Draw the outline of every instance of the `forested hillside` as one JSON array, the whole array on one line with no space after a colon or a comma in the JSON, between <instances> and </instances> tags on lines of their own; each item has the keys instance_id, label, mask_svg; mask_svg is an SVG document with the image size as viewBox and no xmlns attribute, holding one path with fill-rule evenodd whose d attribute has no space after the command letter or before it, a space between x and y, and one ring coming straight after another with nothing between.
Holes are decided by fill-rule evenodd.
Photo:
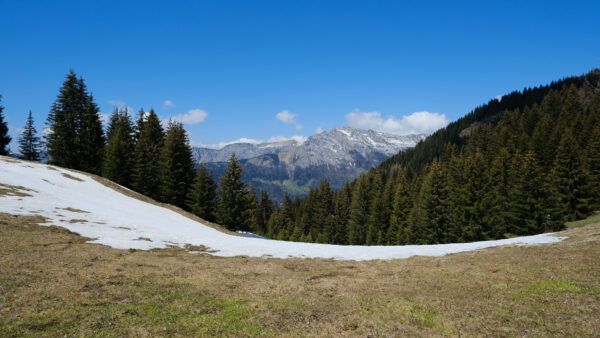
<instances>
[{"instance_id":1,"label":"forested hillside","mask_svg":"<svg viewBox=\"0 0 600 338\"><path fill-rule=\"evenodd\" d=\"M204 165L194 173L192 151L183 124L171 121L164 127L153 110L141 110L135 124L127 111L117 109L112 114L106 132L102 128L98 109L83 80L72 71L67 75L48 117L47 147L53 164L99 174L156 200L184 208L209 221L215 221L231 230L251 231L272 238L295 241L361 245L384 245L464 242L533 234L562 229L565 222L586 217L600 207L600 70L595 70L584 76L572 77L544 86L511 93L499 100L494 99L425 139L414 148L398 154L334 192L326 179L303 199L291 199L285 194L282 203L273 203L265 191L258 191L242 180L244 167L232 156L219 180L215 181ZM30 116L21 138L24 149L30 149L30 159L35 159L40 145ZM8 142L3 138L0 149ZM3 123L0 107L0 128Z\"/></svg>"},{"instance_id":2,"label":"forested hillside","mask_svg":"<svg viewBox=\"0 0 600 338\"><path fill-rule=\"evenodd\" d=\"M432 135L412 149L398 154L335 193L324 180L306 199L293 201L286 198L281 207L274 211L267 225L254 230L273 238L345 244L386 245L460 242L502 238L507 236L532 234L562 229L565 221L583 218L600 206L600 70L595 70L584 76L572 77L544 86L511 93L498 100L494 99Z\"/></svg>"}]
</instances>

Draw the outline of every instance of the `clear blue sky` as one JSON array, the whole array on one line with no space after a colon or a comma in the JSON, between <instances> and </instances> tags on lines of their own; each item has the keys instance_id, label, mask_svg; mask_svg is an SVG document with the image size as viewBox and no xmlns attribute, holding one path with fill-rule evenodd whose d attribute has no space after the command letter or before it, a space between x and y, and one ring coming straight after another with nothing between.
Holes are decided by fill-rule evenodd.
<instances>
[{"instance_id":1,"label":"clear blue sky","mask_svg":"<svg viewBox=\"0 0 600 338\"><path fill-rule=\"evenodd\" d=\"M188 114L186 126L194 143L214 144L242 138L265 140L275 136L312 135L318 127L325 129L350 124L402 132L402 116L422 111L437 113L423 116L416 124L445 115L446 120L455 120L493 97L524 87L545 84L565 76L581 74L600 66L600 1L475 1L471 2L379 1L189 1L22 1L0 0L0 90L7 120L13 132L24 125L26 114L31 109L40 130L69 68L85 79L103 113L108 114L120 101L136 110L153 107L163 118ZM168 99L174 106L164 105Z\"/></svg>"}]
</instances>

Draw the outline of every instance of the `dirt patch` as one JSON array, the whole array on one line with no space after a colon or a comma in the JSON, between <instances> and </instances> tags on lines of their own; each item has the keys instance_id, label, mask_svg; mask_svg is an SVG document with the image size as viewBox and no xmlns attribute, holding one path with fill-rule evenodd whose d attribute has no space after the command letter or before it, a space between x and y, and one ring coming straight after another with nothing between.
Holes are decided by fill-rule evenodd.
<instances>
[{"instance_id":1,"label":"dirt patch","mask_svg":"<svg viewBox=\"0 0 600 338\"><path fill-rule=\"evenodd\" d=\"M74 176L71 175L67 173L62 173L62 177L63 176L70 179L81 182L83 182L83 180Z\"/></svg>"},{"instance_id":2,"label":"dirt patch","mask_svg":"<svg viewBox=\"0 0 600 338\"><path fill-rule=\"evenodd\" d=\"M69 207L65 208L61 208L64 210L77 213L90 213L90 212L83 210L78 209Z\"/></svg>"},{"instance_id":3,"label":"dirt patch","mask_svg":"<svg viewBox=\"0 0 600 338\"><path fill-rule=\"evenodd\" d=\"M0 183L0 196L5 196L3 195L9 196L28 197L32 197L32 195L26 193L23 191L32 192L36 192L35 190L29 189L22 186L17 186L5 184Z\"/></svg>"},{"instance_id":4,"label":"dirt patch","mask_svg":"<svg viewBox=\"0 0 600 338\"><path fill-rule=\"evenodd\" d=\"M69 223L73 224L74 223L87 223L87 220L81 219L72 219L68 221L70 222Z\"/></svg>"},{"instance_id":5,"label":"dirt patch","mask_svg":"<svg viewBox=\"0 0 600 338\"><path fill-rule=\"evenodd\" d=\"M130 230L132 229L127 227L121 226L117 226L115 227L111 227L115 229L126 230ZM98 223L100 224L106 224L104 223ZM99 222L95 222L97 223Z\"/></svg>"},{"instance_id":6,"label":"dirt patch","mask_svg":"<svg viewBox=\"0 0 600 338\"><path fill-rule=\"evenodd\" d=\"M144 241L153 242L150 238L144 237L139 237L135 240Z\"/></svg>"}]
</instances>

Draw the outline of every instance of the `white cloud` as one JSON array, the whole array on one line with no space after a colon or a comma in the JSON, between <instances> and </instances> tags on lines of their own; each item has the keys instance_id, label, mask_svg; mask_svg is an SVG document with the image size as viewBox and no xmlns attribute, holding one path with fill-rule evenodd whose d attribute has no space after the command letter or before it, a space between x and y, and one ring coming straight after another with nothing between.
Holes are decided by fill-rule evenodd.
<instances>
[{"instance_id":1,"label":"white cloud","mask_svg":"<svg viewBox=\"0 0 600 338\"><path fill-rule=\"evenodd\" d=\"M298 130L302 129L302 125L297 121L298 116L299 115L290 113L288 110L284 110L276 114L276 118L282 122L286 124L288 124L293 125L296 130Z\"/></svg>"},{"instance_id":2,"label":"white cloud","mask_svg":"<svg viewBox=\"0 0 600 338\"><path fill-rule=\"evenodd\" d=\"M403 116L400 120L391 115L384 119L379 112L362 112L357 109L355 111L345 115L346 121L350 126L363 129L370 129L378 131L401 135L416 134L424 133L425 134L430 134L441 128L446 126L450 122L444 114L434 113L425 111L417 112Z\"/></svg>"},{"instance_id":3,"label":"white cloud","mask_svg":"<svg viewBox=\"0 0 600 338\"><path fill-rule=\"evenodd\" d=\"M105 126L109 124L110 120L110 114L104 114L100 113L99 115L101 123Z\"/></svg>"},{"instance_id":4,"label":"white cloud","mask_svg":"<svg viewBox=\"0 0 600 338\"><path fill-rule=\"evenodd\" d=\"M498 95L494 97L496 98L495 99L499 101L501 101L501 100L504 95Z\"/></svg>"},{"instance_id":5,"label":"white cloud","mask_svg":"<svg viewBox=\"0 0 600 338\"><path fill-rule=\"evenodd\" d=\"M325 130L321 127L317 127L315 130L315 134L318 134L323 132Z\"/></svg>"},{"instance_id":6,"label":"white cloud","mask_svg":"<svg viewBox=\"0 0 600 338\"><path fill-rule=\"evenodd\" d=\"M207 112L201 109L191 109L193 110L189 110L186 114L180 114L170 118L174 121L180 122L184 124L195 124L202 123L207 118L208 114Z\"/></svg>"},{"instance_id":7,"label":"white cloud","mask_svg":"<svg viewBox=\"0 0 600 338\"><path fill-rule=\"evenodd\" d=\"M175 104L170 100L165 100L163 104L163 108L168 108L175 107Z\"/></svg>"}]
</instances>

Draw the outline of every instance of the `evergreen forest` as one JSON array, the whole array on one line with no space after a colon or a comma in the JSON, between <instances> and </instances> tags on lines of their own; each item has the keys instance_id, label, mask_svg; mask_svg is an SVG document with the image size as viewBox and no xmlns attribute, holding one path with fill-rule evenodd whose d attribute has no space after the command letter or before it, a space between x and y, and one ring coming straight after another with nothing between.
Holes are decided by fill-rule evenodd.
<instances>
[{"instance_id":1,"label":"evergreen forest","mask_svg":"<svg viewBox=\"0 0 600 338\"><path fill-rule=\"evenodd\" d=\"M355 245L392 245L467 242L541 233L563 229L565 222L584 218L600 208L600 69L585 75L567 78L544 86L516 91L478 107L465 116L433 134L413 148L398 154L336 191L324 180L303 199L291 199L286 195L280 205L272 202L265 191L257 191L241 179L243 168L233 154L224 173L216 182L205 166L195 167L187 133L181 123L174 121L162 122L151 108L147 113L142 109L134 119L127 110L115 109L111 114L107 128L103 129L99 110L81 77L70 70L48 115L45 143L51 164L98 174L158 201L175 205L208 221L218 223L233 231L248 231L273 239L296 241ZM42 146L30 112L19 143L21 155L30 160L39 160ZM0 105L0 154L7 154L10 140Z\"/></svg>"}]
</instances>

